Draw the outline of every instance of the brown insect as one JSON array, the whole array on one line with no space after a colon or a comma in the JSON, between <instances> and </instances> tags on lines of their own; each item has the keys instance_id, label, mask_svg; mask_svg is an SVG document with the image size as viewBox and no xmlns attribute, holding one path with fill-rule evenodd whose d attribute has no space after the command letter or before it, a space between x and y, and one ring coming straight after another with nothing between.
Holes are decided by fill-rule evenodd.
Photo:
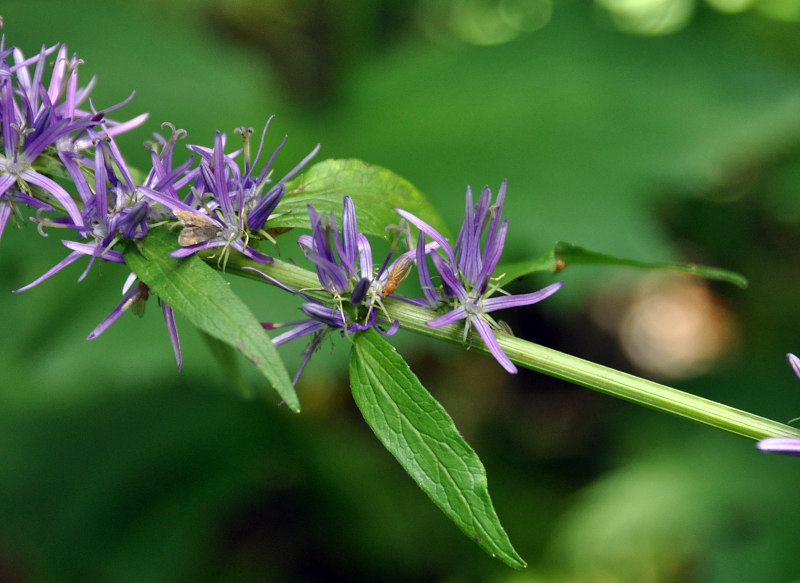
<instances>
[{"instance_id":1,"label":"brown insect","mask_svg":"<svg viewBox=\"0 0 800 583\"><path fill-rule=\"evenodd\" d=\"M178 243L184 247L201 243L215 238L219 235L223 228L207 216L193 212L178 209L172 212L180 221L183 226L183 228L178 238Z\"/></svg>"},{"instance_id":2,"label":"brown insect","mask_svg":"<svg viewBox=\"0 0 800 583\"><path fill-rule=\"evenodd\" d=\"M381 295L385 297L392 293L396 288L408 275L413 265L414 261L409 255L402 255L395 263L387 275L386 283L385 283L381 291Z\"/></svg>"}]
</instances>

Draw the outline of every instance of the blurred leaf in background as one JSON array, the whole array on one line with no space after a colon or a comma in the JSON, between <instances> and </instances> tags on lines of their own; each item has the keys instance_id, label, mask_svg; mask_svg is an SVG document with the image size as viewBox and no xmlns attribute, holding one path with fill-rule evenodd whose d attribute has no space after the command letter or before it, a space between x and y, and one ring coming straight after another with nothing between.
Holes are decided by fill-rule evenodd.
<instances>
[{"instance_id":1,"label":"blurred leaf in background","mask_svg":"<svg viewBox=\"0 0 800 583\"><path fill-rule=\"evenodd\" d=\"M519 575L490 560L443 518L362 425L345 385L346 349L323 346L297 387L304 413L299 418L265 403L236 401L189 323L178 321L184 348L184 372L178 374L157 310L122 320L93 343L82 340L117 302L126 273L107 264L78 285L78 266L21 295L8 293L38 276L65 254L56 237L41 240L28 225L5 230L0 257L3 365L0 369L0 579L11 581L264 581L765 581L797 578L796 462L757 454L751 444L523 371L516 378L502 377L490 358L401 334L397 345L421 380L445 407L486 466L497 511L529 569ZM711 359L675 378L678 387L784 421L799 415L800 392L782 354L798 350L800 250L800 97L797 4L794 0L619 2L469 0L400 2L84 1L10 1L2 5L7 41L33 54L42 45L63 41L84 60L81 76L98 75L95 106L114 104L136 90L128 113L151 112L146 130L119 140L132 164L147 163L142 142L166 120L189 131L188 143L209 144L216 129L261 125L274 112L269 144L290 136L276 163L278 175L321 141L319 158L357 158L388 168L424 192L453 230L461 218L464 189L509 180L507 262L533 259L560 239L604 253L646 261L692 261L743 272L751 286L702 285L731 335ZM504 314L518 335L598 362L660 376L624 356L620 342L648 288L630 271L566 268L564 293L552 305ZM297 309L296 301L248 280L231 284L264 321ZM280 238L282 251L292 257L295 233ZM295 367L299 356L286 347L287 367ZM652 330L659 339L678 327Z\"/></svg>"}]
</instances>

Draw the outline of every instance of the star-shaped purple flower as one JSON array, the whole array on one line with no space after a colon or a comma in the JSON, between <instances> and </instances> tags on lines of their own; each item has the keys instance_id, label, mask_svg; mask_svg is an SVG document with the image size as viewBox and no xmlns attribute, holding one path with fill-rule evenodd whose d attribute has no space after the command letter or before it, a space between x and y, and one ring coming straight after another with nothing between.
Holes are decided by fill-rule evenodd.
<instances>
[{"instance_id":1,"label":"star-shaped purple flower","mask_svg":"<svg viewBox=\"0 0 800 583\"><path fill-rule=\"evenodd\" d=\"M258 274L275 285L307 300L300 309L309 319L283 323L261 323L265 329L292 328L272 338L273 343L278 346L302 337L311 336L311 340L303 352L304 358L294 378L295 383L324 336L331 331L339 331L342 336L374 327L380 334L393 335L399 328L399 322L395 319L385 331L377 323L377 314L383 300L409 271L417 251L413 249L402 254L390 264L388 258L375 273L371 247L366 237L358 231L356 212L351 196L344 196L341 233L334 213L321 214L308 204L308 210L312 228L311 234L303 234L297 239L307 258L315 265L320 284L332 297L334 306L327 305L285 285L255 268L244 268Z\"/></svg>"},{"instance_id":2,"label":"star-shaped purple flower","mask_svg":"<svg viewBox=\"0 0 800 583\"><path fill-rule=\"evenodd\" d=\"M533 293L491 297L496 291L504 294L497 283L492 284L492 276L501 256L509 220L501 218L506 189L505 179L499 190L495 203L491 204L491 191L487 185L483 190L477 204L473 204L472 190L467 187L465 216L454 248L445 237L425 221L402 209L394 209L404 218L421 230L418 247L417 267L426 304L432 307L447 304L454 306L452 310L427 322L427 326L438 327L466 320L465 335L472 328L476 329L492 355L509 373L516 373L517 369L498 344L493 329L500 329L499 324L488 314L496 310L533 304L548 297L560 289L564 282L557 282ZM444 254L431 253L431 258L442 280L442 288L435 288L422 251L425 234L430 237Z\"/></svg>"}]
</instances>

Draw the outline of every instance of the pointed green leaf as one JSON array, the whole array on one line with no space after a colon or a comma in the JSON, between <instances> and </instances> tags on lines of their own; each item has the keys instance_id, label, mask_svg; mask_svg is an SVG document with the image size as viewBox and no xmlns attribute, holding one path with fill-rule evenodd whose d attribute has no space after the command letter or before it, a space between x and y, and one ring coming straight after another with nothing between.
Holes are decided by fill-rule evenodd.
<instances>
[{"instance_id":1,"label":"pointed green leaf","mask_svg":"<svg viewBox=\"0 0 800 583\"><path fill-rule=\"evenodd\" d=\"M300 409L299 400L286 370L274 346L256 318L220 274L196 256L183 259L172 258L167 254L176 247L175 236L166 229L151 229L147 237L135 244L129 244L124 253L125 261L138 277L168 303L202 331L234 347L255 364L267 378L288 406L297 413Z\"/></svg>"},{"instance_id":2,"label":"pointed green leaf","mask_svg":"<svg viewBox=\"0 0 800 583\"><path fill-rule=\"evenodd\" d=\"M358 159L329 159L313 165L309 170L286 184L286 193L272 217L267 223L266 228L310 227L306 204L311 204L319 212L334 212L337 217L341 215L343 196L348 195L353 199L358 218L359 229L362 233L386 237L386 226L399 223L400 218L393 208L401 208L422 218L438 229L447 230L444 222L426 198L409 182L385 168L368 164Z\"/></svg>"},{"instance_id":3,"label":"pointed green leaf","mask_svg":"<svg viewBox=\"0 0 800 583\"><path fill-rule=\"evenodd\" d=\"M485 470L477 455L463 439L449 415L421 384L400 355L373 329L355 335L350 361L351 386L354 398L366 421L378 438L434 503L469 536L491 555L516 568L524 567L525 563L514 549L495 512L488 491Z\"/></svg>"},{"instance_id":4,"label":"pointed green leaf","mask_svg":"<svg viewBox=\"0 0 800 583\"><path fill-rule=\"evenodd\" d=\"M532 260L508 264L498 267L497 273L505 273L507 282L528 274L539 272L555 272L574 265L610 265L625 266L644 269L673 271L731 283L743 288L747 286L748 282L744 276L735 272L719 268L688 263L668 262L652 262L623 258L596 252L565 242L557 242L548 252L541 256Z\"/></svg>"}]
</instances>

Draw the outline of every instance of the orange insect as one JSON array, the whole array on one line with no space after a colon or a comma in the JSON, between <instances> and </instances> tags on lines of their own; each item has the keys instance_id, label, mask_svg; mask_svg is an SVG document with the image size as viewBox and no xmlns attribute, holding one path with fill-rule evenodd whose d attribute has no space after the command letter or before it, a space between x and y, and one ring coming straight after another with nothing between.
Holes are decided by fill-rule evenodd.
<instances>
[{"instance_id":1,"label":"orange insect","mask_svg":"<svg viewBox=\"0 0 800 583\"><path fill-rule=\"evenodd\" d=\"M381 291L381 295L385 297L392 293L397 287L408 275L413 265L414 261L409 255L401 255L392 267L388 273L386 281Z\"/></svg>"}]
</instances>

